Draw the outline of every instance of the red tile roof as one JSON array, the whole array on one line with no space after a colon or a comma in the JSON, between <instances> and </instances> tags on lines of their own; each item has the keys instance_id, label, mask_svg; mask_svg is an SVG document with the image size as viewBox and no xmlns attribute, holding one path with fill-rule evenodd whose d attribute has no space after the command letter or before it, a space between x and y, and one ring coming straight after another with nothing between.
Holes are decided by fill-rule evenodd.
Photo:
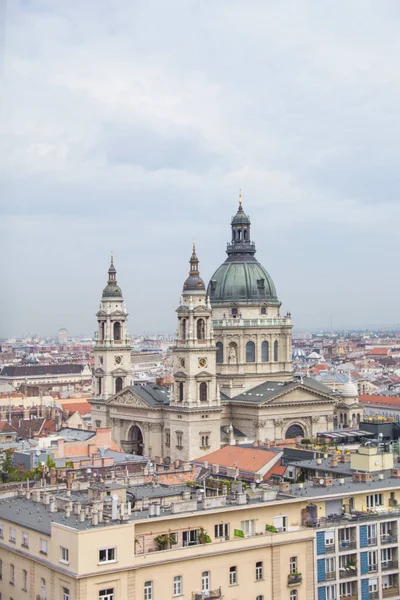
<instances>
[{"instance_id":1,"label":"red tile roof","mask_svg":"<svg viewBox=\"0 0 400 600\"><path fill-rule=\"evenodd\" d=\"M388 348L381 348L380 347L371 349L367 352L367 356L374 356L376 355L385 356L387 355L389 351Z\"/></svg>"},{"instance_id":2,"label":"red tile roof","mask_svg":"<svg viewBox=\"0 0 400 600\"><path fill-rule=\"evenodd\" d=\"M374 394L365 394L359 396L359 402L364 405L373 405L385 407L400 407L400 396L372 395Z\"/></svg>"},{"instance_id":3,"label":"red tile roof","mask_svg":"<svg viewBox=\"0 0 400 600\"><path fill-rule=\"evenodd\" d=\"M223 467L237 467L239 470L248 472L256 473L269 462L277 456L276 452L254 448L250 448L237 446L225 446L220 449L196 460L196 462L207 462L210 464L217 464Z\"/></svg>"}]
</instances>

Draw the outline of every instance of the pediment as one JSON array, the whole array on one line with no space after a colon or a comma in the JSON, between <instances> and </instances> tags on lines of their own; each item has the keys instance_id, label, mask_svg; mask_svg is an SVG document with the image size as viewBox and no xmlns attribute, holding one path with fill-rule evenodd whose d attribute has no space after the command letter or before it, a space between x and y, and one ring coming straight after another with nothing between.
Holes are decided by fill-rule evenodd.
<instances>
[{"instance_id":1,"label":"pediment","mask_svg":"<svg viewBox=\"0 0 400 600\"><path fill-rule=\"evenodd\" d=\"M111 318L112 317L124 317L126 316L125 313L119 310L117 310L110 313Z\"/></svg>"},{"instance_id":2,"label":"pediment","mask_svg":"<svg viewBox=\"0 0 400 600\"><path fill-rule=\"evenodd\" d=\"M105 375L105 371L101 367L97 367L99 368L95 369L94 374L98 376L100 376Z\"/></svg>"},{"instance_id":3,"label":"pediment","mask_svg":"<svg viewBox=\"0 0 400 600\"><path fill-rule=\"evenodd\" d=\"M183 371L179 371L173 374L174 378L183 379L183 378L186 379L187 377L187 376Z\"/></svg>"},{"instance_id":4,"label":"pediment","mask_svg":"<svg viewBox=\"0 0 400 600\"><path fill-rule=\"evenodd\" d=\"M275 404L287 404L289 405L294 404L324 402L328 400L335 404L335 399L328 395L310 388L304 385L300 384L299 385L290 389L286 389L284 388L270 399L266 399L265 402L260 402L261 407L263 405L267 406Z\"/></svg>"},{"instance_id":5,"label":"pediment","mask_svg":"<svg viewBox=\"0 0 400 600\"><path fill-rule=\"evenodd\" d=\"M196 379L200 379L202 378L206 379L210 379L214 376L212 374L206 371L203 371L199 373L195 376Z\"/></svg>"},{"instance_id":6,"label":"pediment","mask_svg":"<svg viewBox=\"0 0 400 600\"><path fill-rule=\"evenodd\" d=\"M110 399L108 402L109 405L114 406L129 406L148 409L151 407L141 399L130 390L123 390L112 397Z\"/></svg>"},{"instance_id":7,"label":"pediment","mask_svg":"<svg viewBox=\"0 0 400 600\"><path fill-rule=\"evenodd\" d=\"M123 369L120 367L119 367L115 369L110 373L114 376L120 376L118 375L125 376L128 372L128 371Z\"/></svg>"},{"instance_id":8,"label":"pediment","mask_svg":"<svg viewBox=\"0 0 400 600\"><path fill-rule=\"evenodd\" d=\"M99 310L96 314L97 317L106 317L107 315L107 313L103 310Z\"/></svg>"}]
</instances>

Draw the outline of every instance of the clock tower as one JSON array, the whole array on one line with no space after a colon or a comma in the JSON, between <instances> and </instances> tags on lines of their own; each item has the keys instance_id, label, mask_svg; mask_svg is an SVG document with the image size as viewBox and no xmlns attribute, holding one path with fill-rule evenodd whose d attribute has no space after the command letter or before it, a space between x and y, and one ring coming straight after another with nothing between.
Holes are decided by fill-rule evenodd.
<instances>
[{"instance_id":1,"label":"clock tower","mask_svg":"<svg viewBox=\"0 0 400 600\"><path fill-rule=\"evenodd\" d=\"M117 283L116 272L112 256L108 274L108 282L103 291L97 318L98 325L94 350L95 359L94 368L94 391L92 415L93 421L96 426L107 426L105 415L105 411L101 410L101 406L113 395L131 384L131 348L129 335L127 329L127 312L121 289Z\"/></svg>"},{"instance_id":2,"label":"clock tower","mask_svg":"<svg viewBox=\"0 0 400 600\"><path fill-rule=\"evenodd\" d=\"M193 244L189 275L184 283L180 307L177 309L178 323L175 345L172 350L173 358L174 383L170 404L170 430L165 433L170 441L170 454L172 459L181 458L189 460L220 448L220 400L216 377L216 349L212 326L212 310L207 297L204 283L200 276L199 265L195 244Z\"/></svg>"}]
</instances>

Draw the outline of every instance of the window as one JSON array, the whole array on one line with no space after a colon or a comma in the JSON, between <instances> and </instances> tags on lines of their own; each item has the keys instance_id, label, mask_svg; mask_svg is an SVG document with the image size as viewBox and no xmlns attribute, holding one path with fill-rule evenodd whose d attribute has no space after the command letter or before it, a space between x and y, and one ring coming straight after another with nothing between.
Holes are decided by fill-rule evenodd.
<instances>
[{"instance_id":1,"label":"window","mask_svg":"<svg viewBox=\"0 0 400 600\"><path fill-rule=\"evenodd\" d=\"M263 341L261 347L262 362L268 362L269 360L269 345L268 341Z\"/></svg>"},{"instance_id":2,"label":"window","mask_svg":"<svg viewBox=\"0 0 400 600\"><path fill-rule=\"evenodd\" d=\"M171 441L171 436L170 431L166 431L166 438L165 443L167 447L170 447Z\"/></svg>"},{"instance_id":3,"label":"window","mask_svg":"<svg viewBox=\"0 0 400 600\"><path fill-rule=\"evenodd\" d=\"M184 398L184 384L185 383L181 382L179 384L179 401L182 402L183 402Z\"/></svg>"},{"instance_id":4,"label":"window","mask_svg":"<svg viewBox=\"0 0 400 600\"><path fill-rule=\"evenodd\" d=\"M290 574L293 574L297 572L297 557L291 557L290 560Z\"/></svg>"},{"instance_id":5,"label":"window","mask_svg":"<svg viewBox=\"0 0 400 600\"><path fill-rule=\"evenodd\" d=\"M100 549L99 552L99 562L101 563L114 562L116 561L116 549L117 548L113 547L112 548Z\"/></svg>"},{"instance_id":6,"label":"window","mask_svg":"<svg viewBox=\"0 0 400 600\"><path fill-rule=\"evenodd\" d=\"M13 564L11 564L10 567L10 584L13 585L15 584L15 568Z\"/></svg>"},{"instance_id":7,"label":"window","mask_svg":"<svg viewBox=\"0 0 400 600\"><path fill-rule=\"evenodd\" d=\"M28 538L28 534L27 532L23 532L22 535L22 546L28 548L28 543L29 539Z\"/></svg>"},{"instance_id":8,"label":"window","mask_svg":"<svg viewBox=\"0 0 400 600\"><path fill-rule=\"evenodd\" d=\"M173 595L175 596L179 596L183 594L182 576L176 576L174 577L173 590Z\"/></svg>"},{"instance_id":9,"label":"window","mask_svg":"<svg viewBox=\"0 0 400 600\"><path fill-rule=\"evenodd\" d=\"M376 544L377 532L377 528L376 524L370 524L372 525L367 525L367 535L368 545L374 545Z\"/></svg>"},{"instance_id":10,"label":"window","mask_svg":"<svg viewBox=\"0 0 400 600\"><path fill-rule=\"evenodd\" d=\"M186 338L186 319L182 319L181 333L181 337L184 341Z\"/></svg>"},{"instance_id":11,"label":"window","mask_svg":"<svg viewBox=\"0 0 400 600\"><path fill-rule=\"evenodd\" d=\"M60 547L60 562L67 563L68 565L69 561L69 549L64 547Z\"/></svg>"},{"instance_id":12,"label":"window","mask_svg":"<svg viewBox=\"0 0 400 600\"><path fill-rule=\"evenodd\" d=\"M15 543L16 541L16 529L12 527L10 527L10 536L9 541Z\"/></svg>"},{"instance_id":13,"label":"window","mask_svg":"<svg viewBox=\"0 0 400 600\"><path fill-rule=\"evenodd\" d=\"M100 377L98 377L98 393L99 395L102 394L102 378Z\"/></svg>"},{"instance_id":14,"label":"window","mask_svg":"<svg viewBox=\"0 0 400 600\"><path fill-rule=\"evenodd\" d=\"M378 554L376 550L372 551L368 551L368 571L371 572L376 572L378 569Z\"/></svg>"},{"instance_id":15,"label":"window","mask_svg":"<svg viewBox=\"0 0 400 600\"><path fill-rule=\"evenodd\" d=\"M291 590L290 595L290 600L297 600L298 596L297 594L297 590Z\"/></svg>"},{"instance_id":16,"label":"window","mask_svg":"<svg viewBox=\"0 0 400 600\"><path fill-rule=\"evenodd\" d=\"M287 529L287 525L288 519L287 521L287 516L280 516L278 517L274 517L273 520L273 524L278 531L286 531Z\"/></svg>"},{"instance_id":17,"label":"window","mask_svg":"<svg viewBox=\"0 0 400 600\"><path fill-rule=\"evenodd\" d=\"M47 540L41 538L40 541L40 553L47 554Z\"/></svg>"},{"instance_id":18,"label":"window","mask_svg":"<svg viewBox=\"0 0 400 600\"><path fill-rule=\"evenodd\" d=\"M122 390L123 385L123 381L122 377L117 377L115 381L115 392L117 393Z\"/></svg>"},{"instance_id":19,"label":"window","mask_svg":"<svg viewBox=\"0 0 400 600\"><path fill-rule=\"evenodd\" d=\"M233 318L236 318L238 314L238 309L237 307L233 307L231 310L231 314Z\"/></svg>"},{"instance_id":20,"label":"window","mask_svg":"<svg viewBox=\"0 0 400 600\"><path fill-rule=\"evenodd\" d=\"M187 546L196 545L198 544L198 530L196 529L190 529L192 530L183 531L183 547Z\"/></svg>"},{"instance_id":21,"label":"window","mask_svg":"<svg viewBox=\"0 0 400 600\"><path fill-rule=\"evenodd\" d=\"M373 508L379 506L383 506L383 497L382 493L378 493L374 494L370 494L366 496L366 500L367 508Z\"/></svg>"},{"instance_id":22,"label":"window","mask_svg":"<svg viewBox=\"0 0 400 600\"><path fill-rule=\"evenodd\" d=\"M340 587L339 592L340 598L351 596L353 595L353 590L351 582L342 582L344 583L340 583Z\"/></svg>"},{"instance_id":23,"label":"window","mask_svg":"<svg viewBox=\"0 0 400 600\"><path fill-rule=\"evenodd\" d=\"M275 341L274 344L274 360L275 362L278 361L278 341Z\"/></svg>"},{"instance_id":24,"label":"window","mask_svg":"<svg viewBox=\"0 0 400 600\"><path fill-rule=\"evenodd\" d=\"M258 561L257 563L256 561L256 580L258 581L263 579L263 565L262 561Z\"/></svg>"},{"instance_id":25,"label":"window","mask_svg":"<svg viewBox=\"0 0 400 600\"><path fill-rule=\"evenodd\" d=\"M209 446L209 436L207 435L202 435L201 438L201 448L208 448Z\"/></svg>"},{"instance_id":26,"label":"window","mask_svg":"<svg viewBox=\"0 0 400 600\"><path fill-rule=\"evenodd\" d=\"M99 591L99 600L115 600L114 591L114 589L112 588L107 588L109 589L104 589Z\"/></svg>"},{"instance_id":27,"label":"window","mask_svg":"<svg viewBox=\"0 0 400 600\"><path fill-rule=\"evenodd\" d=\"M326 531L325 534L325 546L328 547L333 547L334 545L334 538L335 534L334 531Z\"/></svg>"},{"instance_id":28,"label":"window","mask_svg":"<svg viewBox=\"0 0 400 600\"><path fill-rule=\"evenodd\" d=\"M183 446L183 434L177 432L177 448L182 448Z\"/></svg>"},{"instance_id":29,"label":"window","mask_svg":"<svg viewBox=\"0 0 400 600\"><path fill-rule=\"evenodd\" d=\"M22 590L25 591L27 591L27 584L28 574L26 570L24 570L26 569L22 570L23 580Z\"/></svg>"},{"instance_id":30,"label":"window","mask_svg":"<svg viewBox=\"0 0 400 600\"><path fill-rule=\"evenodd\" d=\"M264 600L264 596L262 595L258 595L256 598L256 600Z\"/></svg>"},{"instance_id":31,"label":"window","mask_svg":"<svg viewBox=\"0 0 400 600\"><path fill-rule=\"evenodd\" d=\"M231 568L230 566L229 577L229 584L232 585L237 585L237 568L236 566L232 566Z\"/></svg>"},{"instance_id":32,"label":"window","mask_svg":"<svg viewBox=\"0 0 400 600\"><path fill-rule=\"evenodd\" d=\"M205 338L205 324L204 319L201 319L201 318L197 320L197 326L196 324L197 330L197 339L200 340L206 339Z\"/></svg>"},{"instance_id":33,"label":"window","mask_svg":"<svg viewBox=\"0 0 400 600\"><path fill-rule=\"evenodd\" d=\"M260 315L266 315L267 313L267 308L265 307L261 307L260 313L262 314Z\"/></svg>"},{"instance_id":34,"label":"window","mask_svg":"<svg viewBox=\"0 0 400 600\"><path fill-rule=\"evenodd\" d=\"M144 600L153 600L153 582L151 581L146 581L144 585Z\"/></svg>"},{"instance_id":35,"label":"window","mask_svg":"<svg viewBox=\"0 0 400 600\"><path fill-rule=\"evenodd\" d=\"M246 361L247 363L251 362L255 362L255 346L254 342L250 341L246 343Z\"/></svg>"},{"instance_id":36,"label":"window","mask_svg":"<svg viewBox=\"0 0 400 600\"><path fill-rule=\"evenodd\" d=\"M210 583L210 572L208 571L204 571L202 574L202 592L205 593L210 591L211 584Z\"/></svg>"},{"instance_id":37,"label":"window","mask_svg":"<svg viewBox=\"0 0 400 600\"><path fill-rule=\"evenodd\" d=\"M96 428L100 428L101 426L101 422L100 420L96 420L95 423Z\"/></svg>"},{"instance_id":38,"label":"window","mask_svg":"<svg viewBox=\"0 0 400 600\"><path fill-rule=\"evenodd\" d=\"M222 342L217 342L216 345L216 362L219 364L223 363L223 346Z\"/></svg>"},{"instance_id":39,"label":"window","mask_svg":"<svg viewBox=\"0 0 400 600\"><path fill-rule=\"evenodd\" d=\"M336 586L334 585L328 585L326 588L326 600L336 600Z\"/></svg>"},{"instance_id":40,"label":"window","mask_svg":"<svg viewBox=\"0 0 400 600\"><path fill-rule=\"evenodd\" d=\"M40 595L41 600L46 600L46 583L45 579L41 578L41 597Z\"/></svg>"},{"instance_id":41,"label":"window","mask_svg":"<svg viewBox=\"0 0 400 600\"><path fill-rule=\"evenodd\" d=\"M70 600L70 592L68 588L62 587L62 600Z\"/></svg>"},{"instance_id":42,"label":"window","mask_svg":"<svg viewBox=\"0 0 400 600\"><path fill-rule=\"evenodd\" d=\"M389 566L393 559L393 555L392 548L385 548L381 550L381 565L384 569L385 566L386 568Z\"/></svg>"},{"instance_id":43,"label":"window","mask_svg":"<svg viewBox=\"0 0 400 600\"><path fill-rule=\"evenodd\" d=\"M200 401L202 402L206 402L207 400L207 383L205 382L201 382L199 388Z\"/></svg>"},{"instance_id":44,"label":"window","mask_svg":"<svg viewBox=\"0 0 400 600\"><path fill-rule=\"evenodd\" d=\"M255 520L244 520L246 521L241 521L241 530L245 536L253 536L255 533Z\"/></svg>"},{"instance_id":45,"label":"window","mask_svg":"<svg viewBox=\"0 0 400 600\"><path fill-rule=\"evenodd\" d=\"M219 524L215 525L214 530L214 537L218 539L218 538L222 538L229 539L229 524L225 523L227 524Z\"/></svg>"},{"instance_id":46,"label":"window","mask_svg":"<svg viewBox=\"0 0 400 600\"><path fill-rule=\"evenodd\" d=\"M329 579L337 578L335 576L335 570L336 572L335 565L335 559L334 557L330 557L325 560L325 566L326 578Z\"/></svg>"},{"instance_id":47,"label":"window","mask_svg":"<svg viewBox=\"0 0 400 600\"><path fill-rule=\"evenodd\" d=\"M113 328L114 336L114 341L120 341L121 339L121 325L119 322L115 322Z\"/></svg>"},{"instance_id":48,"label":"window","mask_svg":"<svg viewBox=\"0 0 400 600\"><path fill-rule=\"evenodd\" d=\"M4 537L3 530L3 525L4 524L0 523L0 538L3 538Z\"/></svg>"}]
</instances>

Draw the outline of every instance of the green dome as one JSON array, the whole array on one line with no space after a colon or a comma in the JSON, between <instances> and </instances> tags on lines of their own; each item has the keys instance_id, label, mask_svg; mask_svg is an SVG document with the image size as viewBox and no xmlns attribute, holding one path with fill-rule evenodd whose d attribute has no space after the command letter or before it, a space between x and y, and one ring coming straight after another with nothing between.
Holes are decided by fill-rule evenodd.
<instances>
[{"instance_id":1,"label":"green dome","mask_svg":"<svg viewBox=\"0 0 400 600\"><path fill-rule=\"evenodd\" d=\"M118 285L114 284L108 284L104 289L102 295L103 298L110 297L122 297L122 293L121 289Z\"/></svg>"},{"instance_id":2,"label":"green dome","mask_svg":"<svg viewBox=\"0 0 400 600\"><path fill-rule=\"evenodd\" d=\"M210 281L207 292L210 298L211 306L219 306L236 304L261 304L265 303L279 305L280 303L277 296L274 284L270 276L267 272L254 257L243 257L242 260L232 260L229 258L216 270Z\"/></svg>"}]
</instances>

